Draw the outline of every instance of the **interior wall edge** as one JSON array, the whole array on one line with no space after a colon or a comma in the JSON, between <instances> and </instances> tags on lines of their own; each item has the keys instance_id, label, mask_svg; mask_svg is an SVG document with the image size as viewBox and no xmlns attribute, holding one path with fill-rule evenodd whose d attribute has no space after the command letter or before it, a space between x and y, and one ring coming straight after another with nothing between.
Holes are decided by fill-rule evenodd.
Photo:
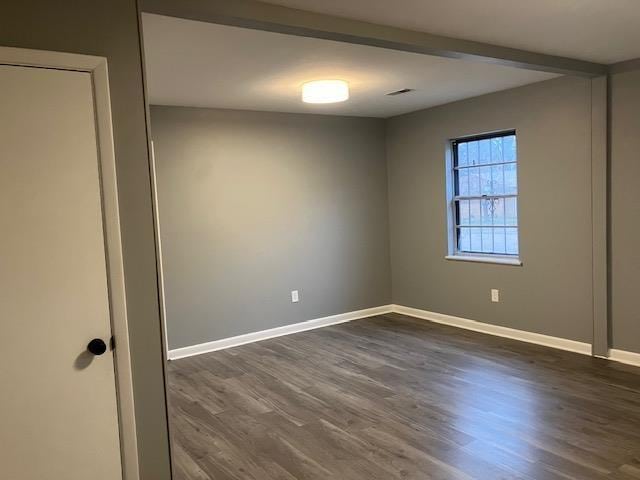
<instances>
[{"instance_id":1,"label":"interior wall edge","mask_svg":"<svg viewBox=\"0 0 640 480\"><path fill-rule=\"evenodd\" d=\"M169 477L173 479L175 475L174 468L173 441L172 437L169 407L169 397L167 364L168 358L168 341L166 333L166 315L164 299L164 291L162 261L162 255L159 225L159 215L157 209L156 171L151 130L149 92L147 78L147 69L145 53L144 35L141 6L140 0L135 0L137 13L137 31L140 48L141 79L142 91L144 102L144 115L147 151L147 160L149 176L149 184L151 196L151 213L154 227L153 232L155 255L155 265L158 307L158 319L160 334L162 372L162 379L164 391L164 415L167 428L168 441L166 442L168 462L167 468Z\"/></svg>"}]
</instances>

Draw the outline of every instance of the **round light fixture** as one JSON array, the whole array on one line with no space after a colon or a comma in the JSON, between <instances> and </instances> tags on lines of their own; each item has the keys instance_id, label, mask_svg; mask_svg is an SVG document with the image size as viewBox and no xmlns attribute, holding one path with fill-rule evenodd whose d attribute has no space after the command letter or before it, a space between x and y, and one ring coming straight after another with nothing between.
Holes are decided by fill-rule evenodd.
<instances>
[{"instance_id":1,"label":"round light fixture","mask_svg":"<svg viewBox=\"0 0 640 480\"><path fill-rule=\"evenodd\" d=\"M302 87L302 98L303 102L308 103L320 104L335 103L345 101L349 98L349 87L347 82L342 80L318 80L305 83Z\"/></svg>"}]
</instances>

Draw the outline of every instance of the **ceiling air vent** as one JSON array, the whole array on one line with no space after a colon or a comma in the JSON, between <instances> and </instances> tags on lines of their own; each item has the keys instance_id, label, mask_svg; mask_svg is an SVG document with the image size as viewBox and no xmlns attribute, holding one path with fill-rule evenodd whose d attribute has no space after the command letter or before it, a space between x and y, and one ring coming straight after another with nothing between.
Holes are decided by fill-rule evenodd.
<instances>
[{"instance_id":1,"label":"ceiling air vent","mask_svg":"<svg viewBox=\"0 0 640 480\"><path fill-rule=\"evenodd\" d=\"M392 92L385 94L388 96L395 96L405 94L414 91L414 89L409 88L406 88Z\"/></svg>"}]
</instances>

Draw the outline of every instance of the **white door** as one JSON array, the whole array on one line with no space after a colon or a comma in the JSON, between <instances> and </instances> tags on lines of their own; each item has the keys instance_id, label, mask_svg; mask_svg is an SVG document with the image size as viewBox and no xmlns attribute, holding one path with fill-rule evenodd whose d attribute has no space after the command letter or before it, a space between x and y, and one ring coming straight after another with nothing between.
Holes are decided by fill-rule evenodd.
<instances>
[{"instance_id":1,"label":"white door","mask_svg":"<svg viewBox=\"0 0 640 480\"><path fill-rule=\"evenodd\" d=\"M89 73L40 68L0 65L0 478L10 480L117 480L122 478L113 351L109 348L100 356L100 342L93 342L94 355L86 347L93 338L110 344L111 331L95 118L91 77Z\"/></svg>"}]
</instances>

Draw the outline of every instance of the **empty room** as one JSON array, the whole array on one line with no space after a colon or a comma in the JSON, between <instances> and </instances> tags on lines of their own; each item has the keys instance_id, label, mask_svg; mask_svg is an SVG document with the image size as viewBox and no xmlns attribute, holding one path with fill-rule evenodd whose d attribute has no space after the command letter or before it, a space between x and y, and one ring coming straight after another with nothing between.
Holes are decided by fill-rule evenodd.
<instances>
[{"instance_id":1,"label":"empty room","mask_svg":"<svg viewBox=\"0 0 640 480\"><path fill-rule=\"evenodd\" d=\"M10 7L0 24L0 147L3 239L1 315L0 479L28 480L640 480L640 188L640 5L636 0L448 1L323 0L118 0L110 4L36 1Z\"/></svg>"}]
</instances>

